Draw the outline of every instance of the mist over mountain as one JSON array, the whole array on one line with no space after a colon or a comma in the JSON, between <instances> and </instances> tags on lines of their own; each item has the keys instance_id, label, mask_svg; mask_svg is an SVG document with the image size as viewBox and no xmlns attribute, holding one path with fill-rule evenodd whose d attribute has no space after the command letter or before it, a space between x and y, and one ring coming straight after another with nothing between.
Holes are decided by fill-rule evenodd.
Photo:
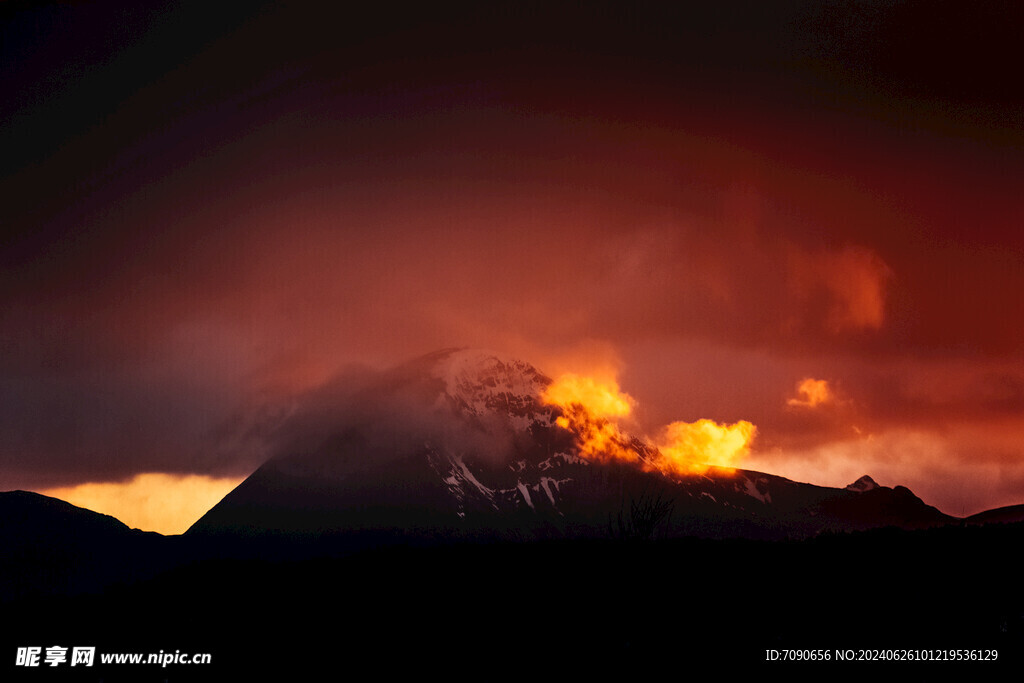
<instances>
[{"instance_id":1,"label":"mist over mountain","mask_svg":"<svg viewBox=\"0 0 1024 683\"><path fill-rule=\"evenodd\" d=\"M279 533L399 533L456 538L487 537L522 540L548 538L602 538L611 535L803 538L825 530L850 530L892 525L915 529L953 521L903 488L880 487L867 476L843 490L797 483L765 473L717 468L692 476L673 476L619 462L599 462L586 458L572 432L556 423L563 410L541 399L551 380L527 362L480 350L452 349L430 354L373 377L350 382L344 377L309 396L273 436L275 455L191 527L189 534L274 532ZM633 452L640 463L655 462L656 448L642 439L625 436L623 447Z\"/></svg>"}]
</instances>

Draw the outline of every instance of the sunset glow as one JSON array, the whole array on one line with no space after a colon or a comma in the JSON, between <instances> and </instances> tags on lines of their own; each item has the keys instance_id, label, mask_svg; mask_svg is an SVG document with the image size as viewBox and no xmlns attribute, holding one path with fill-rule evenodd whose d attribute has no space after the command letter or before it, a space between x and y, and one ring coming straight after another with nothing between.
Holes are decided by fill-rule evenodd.
<instances>
[{"instance_id":1,"label":"sunset glow","mask_svg":"<svg viewBox=\"0 0 1024 683\"><path fill-rule=\"evenodd\" d=\"M159 473L143 473L125 482L85 483L70 487L63 487L40 490L42 494L62 499L74 505L113 516L130 527L146 531L155 531L166 535L184 533L194 522L241 482L244 478L216 478L200 475L178 475Z\"/></svg>"},{"instance_id":2,"label":"sunset glow","mask_svg":"<svg viewBox=\"0 0 1024 683\"><path fill-rule=\"evenodd\" d=\"M964 659L974 674L1002 668L1019 678L1024 649L1019 551L1024 545L1024 90L1019 72L1024 2L963 0L288 2L0 1L0 608L10 636L0 644L7 680L94 677L304 682L345 677L487 678L504 666L526 677L626 668L633 679L670 674L764 679L793 659ZM809 665L824 679L837 667Z\"/></svg>"}]
</instances>

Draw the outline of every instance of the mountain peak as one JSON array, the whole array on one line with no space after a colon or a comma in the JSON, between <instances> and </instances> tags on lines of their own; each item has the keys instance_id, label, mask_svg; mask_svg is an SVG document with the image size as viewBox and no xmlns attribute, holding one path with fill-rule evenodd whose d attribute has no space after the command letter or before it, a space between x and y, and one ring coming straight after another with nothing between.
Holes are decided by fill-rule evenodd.
<instances>
[{"instance_id":1,"label":"mountain peak","mask_svg":"<svg viewBox=\"0 0 1024 683\"><path fill-rule=\"evenodd\" d=\"M845 487L846 490L857 492L864 492L880 488L880 487L869 475L864 475L853 483Z\"/></svg>"},{"instance_id":2,"label":"mountain peak","mask_svg":"<svg viewBox=\"0 0 1024 683\"><path fill-rule=\"evenodd\" d=\"M504 379L515 380L523 377L530 381L540 380L546 382L551 381L529 363L501 353L488 350L471 348L455 348L437 352L426 357L434 362L434 375L445 380L450 389L468 380L475 381L481 378L499 379L494 375L500 375Z\"/></svg>"},{"instance_id":3,"label":"mountain peak","mask_svg":"<svg viewBox=\"0 0 1024 683\"><path fill-rule=\"evenodd\" d=\"M552 380L529 363L502 353L476 348L448 348L422 356L395 369L394 373L408 382L429 388L427 392L436 397L438 407L446 406L465 416L478 418L497 415L533 419L540 414L549 414L551 409L541 404L541 396Z\"/></svg>"},{"instance_id":4,"label":"mountain peak","mask_svg":"<svg viewBox=\"0 0 1024 683\"><path fill-rule=\"evenodd\" d=\"M476 414L496 408L499 401L507 404L510 397L515 397L521 401L535 402L551 380L526 362L494 352L477 349L458 349L439 355L432 374L445 382L447 395L465 403Z\"/></svg>"}]
</instances>

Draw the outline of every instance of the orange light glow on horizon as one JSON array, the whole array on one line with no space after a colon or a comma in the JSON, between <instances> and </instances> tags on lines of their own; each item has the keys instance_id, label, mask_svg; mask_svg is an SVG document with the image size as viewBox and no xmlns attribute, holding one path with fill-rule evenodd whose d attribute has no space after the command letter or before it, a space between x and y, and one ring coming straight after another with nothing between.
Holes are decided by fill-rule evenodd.
<instances>
[{"instance_id":1,"label":"orange light glow on horizon","mask_svg":"<svg viewBox=\"0 0 1024 683\"><path fill-rule=\"evenodd\" d=\"M178 475L162 473L140 473L127 482L91 482L69 487L63 487L40 490L41 494L60 499L77 506L115 517L130 527L170 535L183 533L197 520L239 484L245 477L216 478L203 475Z\"/></svg>"},{"instance_id":2,"label":"orange light glow on horizon","mask_svg":"<svg viewBox=\"0 0 1024 683\"><path fill-rule=\"evenodd\" d=\"M583 457L601 462L616 460L633 463L645 471L656 471L675 476L705 473L710 467L721 467L728 473L749 453L751 444L757 428L750 422L740 421L734 424L720 424L708 419L701 419L691 423L676 421L667 426L659 443L642 442L654 452L643 452L643 446L637 446L634 439L619 428L617 420L629 416L636 403L632 397L622 392L614 379L603 381L568 373L558 378L546 389L541 398L544 403L559 406L563 415L555 420L557 425L575 434Z\"/></svg>"}]
</instances>

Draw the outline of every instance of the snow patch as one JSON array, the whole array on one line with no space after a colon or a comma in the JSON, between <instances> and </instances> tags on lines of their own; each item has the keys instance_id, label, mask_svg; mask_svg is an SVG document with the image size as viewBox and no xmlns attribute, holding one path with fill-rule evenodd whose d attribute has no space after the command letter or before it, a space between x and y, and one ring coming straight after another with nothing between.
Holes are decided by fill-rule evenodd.
<instances>
[{"instance_id":1,"label":"snow patch","mask_svg":"<svg viewBox=\"0 0 1024 683\"><path fill-rule=\"evenodd\" d=\"M527 504L531 509L536 509L531 499L528 488L520 481L517 481L517 487L524 499Z\"/></svg>"},{"instance_id":2,"label":"snow patch","mask_svg":"<svg viewBox=\"0 0 1024 683\"><path fill-rule=\"evenodd\" d=\"M562 463L569 464L573 464L590 465L591 463L586 459L570 454L559 452L539 463L537 467L542 471L557 467Z\"/></svg>"},{"instance_id":3,"label":"snow patch","mask_svg":"<svg viewBox=\"0 0 1024 683\"><path fill-rule=\"evenodd\" d=\"M542 477L540 481L540 486L544 491L553 506L557 506L554 494L552 488L557 492L559 489L560 484L571 480L569 479L559 480L548 477Z\"/></svg>"},{"instance_id":4,"label":"snow patch","mask_svg":"<svg viewBox=\"0 0 1024 683\"><path fill-rule=\"evenodd\" d=\"M762 493L757 487L755 482L748 478L745 478L745 482L746 486L744 492L748 495L759 500L764 503L772 503L770 493Z\"/></svg>"}]
</instances>

